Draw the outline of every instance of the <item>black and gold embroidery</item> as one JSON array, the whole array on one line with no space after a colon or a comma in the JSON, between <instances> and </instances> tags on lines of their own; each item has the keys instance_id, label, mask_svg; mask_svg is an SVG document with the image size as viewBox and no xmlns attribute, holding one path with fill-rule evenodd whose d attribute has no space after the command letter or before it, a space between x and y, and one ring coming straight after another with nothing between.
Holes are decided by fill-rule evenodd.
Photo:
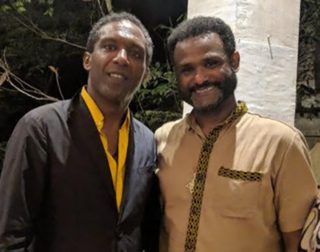
<instances>
[{"instance_id":1,"label":"black and gold embroidery","mask_svg":"<svg viewBox=\"0 0 320 252\"><path fill-rule=\"evenodd\" d=\"M258 172L254 172L235 170L227 168L226 168L222 166L219 170L218 173L219 176L221 176L237 180L250 181L261 181L263 176L263 174Z\"/></svg>"},{"instance_id":2,"label":"black and gold embroidery","mask_svg":"<svg viewBox=\"0 0 320 252\"><path fill-rule=\"evenodd\" d=\"M209 134L206 138L202 146L199 158L195 177L193 185L191 207L190 207L186 238L185 243L185 252L192 252L196 251L196 247L198 231L200 217L202 204L203 195L207 172L208 164L211 152L214 144L218 138L220 132L225 126L230 124L246 112L248 110L244 102L240 102L236 108L223 124L211 130Z\"/></svg>"}]
</instances>

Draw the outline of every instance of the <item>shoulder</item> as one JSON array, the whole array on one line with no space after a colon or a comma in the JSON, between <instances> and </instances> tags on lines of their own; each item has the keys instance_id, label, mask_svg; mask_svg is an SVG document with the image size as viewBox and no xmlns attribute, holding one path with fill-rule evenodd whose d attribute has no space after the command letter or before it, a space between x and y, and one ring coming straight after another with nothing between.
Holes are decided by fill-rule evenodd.
<instances>
[{"instance_id":1,"label":"shoulder","mask_svg":"<svg viewBox=\"0 0 320 252\"><path fill-rule=\"evenodd\" d=\"M134 117L132 117L132 123L134 127L135 130L138 131L144 132L144 133L149 135L153 135L153 132L145 125L140 121Z\"/></svg>"},{"instance_id":2,"label":"shoulder","mask_svg":"<svg viewBox=\"0 0 320 252\"><path fill-rule=\"evenodd\" d=\"M184 131L184 130L186 127L186 118L182 118L177 120L168 122L164 124L156 130L155 135L155 136L158 142L159 141L167 139L168 137L171 133L180 132Z\"/></svg>"},{"instance_id":3,"label":"shoulder","mask_svg":"<svg viewBox=\"0 0 320 252\"><path fill-rule=\"evenodd\" d=\"M145 125L140 121L133 117L132 118L132 124L133 132L133 136L137 145L141 145L140 144L144 145L143 148L146 148L146 146L155 146L155 142L154 133Z\"/></svg>"},{"instance_id":4,"label":"shoulder","mask_svg":"<svg viewBox=\"0 0 320 252\"><path fill-rule=\"evenodd\" d=\"M136 153L139 153L139 159L146 157L151 158L152 166L154 165L156 158L156 145L154 135L152 131L140 121L133 117L132 118L132 137L131 142L132 140L135 147Z\"/></svg>"},{"instance_id":5,"label":"shoulder","mask_svg":"<svg viewBox=\"0 0 320 252\"><path fill-rule=\"evenodd\" d=\"M281 121L266 117L256 114L248 112L243 117L240 121L238 125L240 129L243 128L251 134L255 134L259 136L275 139L282 139L290 141L291 140L298 137L304 139L303 135L298 129L293 126Z\"/></svg>"},{"instance_id":6,"label":"shoulder","mask_svg":"<svg viewBox=\"0 0 320 252\"><path fill-rule=\"evenodd\" d=\"M61 118L67 116L67 113L70 102L70 100L66 100L64 101L60 101L40 106L30 111L23 116L18 122L15 128L15 132L32 132L39 131L49 126L54 126L54 122L60 121Z\"/></svg>"},{"instance_id":7,"label":"shoulder","mask_svg":"<svg viewBox=\"0 0 320 252\"><path fill-rule=\"evenodd\" d=\"M51 116L58 114L65 113L67 113L69 105L70 105L70 100L63 100L65 101L60 101L40 106L32 110L25 114L22 118L23 119L27 121L43 121Z\"/></svg>"}]
</instances>

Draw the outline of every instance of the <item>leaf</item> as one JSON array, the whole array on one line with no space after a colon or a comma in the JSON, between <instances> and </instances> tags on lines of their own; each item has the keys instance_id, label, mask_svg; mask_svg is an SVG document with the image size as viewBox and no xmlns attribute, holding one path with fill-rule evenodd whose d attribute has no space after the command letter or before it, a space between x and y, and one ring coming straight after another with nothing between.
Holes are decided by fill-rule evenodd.
<instances>
[{"instance_id":1,"label":"leaf","mask_svg":"<svg viewBox=\"0 0 320 252\"><path fill-rule=\"evenodd\" d=\"M0 11L2 12L6 12L12 9L11 7L7 5L4 5L0 7Z\"/></svg>"},{"instance_id":2,"label":"leaf","mask_svg":"<svg viewBox=\"0 0 320 252\"><path fill-rule=\"evenodd\" d=\"M16 7L18 8L16 9L19 14L21 14L25 12L27 10L22 6L18 6L20 7Z\"/></svg>"},{"instance_id":3,"label":"leaf","mask_svg":"<svg viewBox=\"0 0 320 252\"><path fill-rule=\"evenodd\" d=\"M20 0L19 0L14 3L14 4L16 8L23 7L24 7L24 2Z\"/></svg>"},{"instance_id":4,"label":"leaf","mask_svg":"<svg viewBox=\"0 0 320 252\"><path fill-rule=\"evenodd\" d=\"M51 7L50 7L44 12L44 16L47 16L52 17L53 15L54 9Z\"/></svg>"}]
</instances>

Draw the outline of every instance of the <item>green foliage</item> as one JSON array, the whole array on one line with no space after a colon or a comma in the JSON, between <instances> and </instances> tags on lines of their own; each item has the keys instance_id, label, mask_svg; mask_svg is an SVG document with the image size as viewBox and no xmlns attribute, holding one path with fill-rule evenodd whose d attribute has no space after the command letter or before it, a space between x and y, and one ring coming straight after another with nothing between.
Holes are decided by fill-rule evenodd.
<instances>
[{"instance_id":1,"label":"green foliage","mask_svg":"<svg viewBox=\"0 0 320 252\"><path fill-rule=\"evenodd\" d=\"M172 121L181 118L181 113L174 112L170 111L163 111L151 110L147 110L145 111L141 111L136 113L135 116L137 119L141 121L146 125L152 130L154 131L161 126L166 122Z\"/></svg>"},{"instance_id":2,"label":"green foliage","mask_svg":"<svg viewBox=\"0 0 320 252\"><path fill-rule=\"evenodd\" d=\"M61 1L56 1L54 7L55 11L53 17L43 15L46 11L51 12L49 6L55 2L51 1L30 1L30 4L23 1L26 11L23 15L14 9L1 14L0 17L0 41L1 55L5 52L6 58L13 72L28 82L44 91L49 91L55 83L52 72L47 68L50 65L60 68L59 64L66 58L77 56L81 60L82 50L64 43L54 41L49 38L55 38L63 40L69 40L80 45L84 45L86 38L86 31L90 28L91 22L91 12L83 9L84 5L80 3L72 5L68 4L62 4ZM74 8L79 9L75 15Z\"/></svg>"},{"instance_id":3,"label":"green foliage","mask_svg":"<svg viewBox=\"0 0 320 252\"><path fill-rule=\"evenodd\" d=\"M137 94L136 94L134 102L137 102L139 105L141 110L150 109L160 109L158 108L168 109L179 110L180 106L177 96L177 91L175 83L176 82L174 73L170 70L167 64L162 65L157 61L150 69L150 78L146 86L141 88ZM150 97L152 97L152 101L150 101Z\"/></svg>"},{"instance_id":4,"label":"green foliage","mask_svg":"<svg viewBox=\"0 0 320 252\"><path fill-rule=\"evenodd\" d=\"M298 67L297 76L297 112L305 111L305 106L312 107L317 107L316 99L315 98L316 92L314 84L316 80L315 79L315 72L320 70L316 70L316 48L320 41L320 0L302 0L301 3L300 20L299 43Z\"/></svg>"},{"instance_id":5,"label":"green foliage","mask_svg":"<svg viewBox=\"0 0 320 252\"><path fill-rule=\"evenodd\" d=\"M131 107L135 114L135 116L153 130L157 129L160 126L164 123L181 117L182 113L182 102L178 95L178 91L176 86L176 82L175 75L170 69L168 64L164 64L162 65L158 62L151 67L150 72L150 79L146 86L142 86L135 96Z\"/></svg>"},{"instance_id":6,"label":"green foliage","mask_svg":"<svg viewBox=\"0 0 320 252\"><path fill-rule=\"evenodd\" d=\"M317 0L301 0L300 23L299 46L299 56L304 56L304 53L310 49L312 47L313 49L315 43L320 41L320 25L319 21L320 17L320 2Z\"/></svg>"},{"instance_id":7,"label":"green foliage","mask_svg":"<svg viewBox=\"0 0 320 252\"><path fill-rule=\"evenodd\" d=\"M33 4L38 4L44 7L45 9L43 13L45 15L50 16L54 15L53 14L54 7L53 9L54 0L10 0L12 1L7 1L7 3L3 4L0 8L0 12L4 12L15 11L20 14L27 12L27 9Z\"/></svg>"}]
</instances>

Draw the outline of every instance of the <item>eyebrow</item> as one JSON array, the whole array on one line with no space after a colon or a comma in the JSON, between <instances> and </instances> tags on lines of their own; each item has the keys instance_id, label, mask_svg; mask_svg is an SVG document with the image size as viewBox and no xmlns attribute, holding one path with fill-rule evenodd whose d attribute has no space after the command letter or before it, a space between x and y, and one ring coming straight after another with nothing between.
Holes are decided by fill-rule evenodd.
<instances>
[{"instance_id":1,"label":"eyebrow","mask_svg":"<svg viewBox=\"0 0 320 252\"><path fill-rule=\"evenodd\" d=\"M190 63L184 63L180 64L177 64L176 63L175 68L179 70L179 69L188 68L192 68L192 64Z\"/></svg>"},{"instance_id":2,"label":"eyebrow","mask_svg":"<svg viewBox=\"0 0 320 252\"><path fill-rule=\"evenodd\" d=\"M116 43L116 40L112 38L106 37L104 39L103 37L100 41L100 43L111 42L112 42Z\"/></svg>"},{"instance_id":3,"label":"eyebrow","mask_svg":"<svg viewBox=\"0 0 320 252\"><path fill-rule=\"evenodd\" d=\"M146 48L146 47L143 43L143 45L138 44L140 43L135 43L135 42L131 40L126 43L132 48L134 47L137 48L138 48L144 51ZM117 39L116 39L109 37L105 37L101 39L100 43L109 42L117 43Z\"/></svg>"}]
</instances>

